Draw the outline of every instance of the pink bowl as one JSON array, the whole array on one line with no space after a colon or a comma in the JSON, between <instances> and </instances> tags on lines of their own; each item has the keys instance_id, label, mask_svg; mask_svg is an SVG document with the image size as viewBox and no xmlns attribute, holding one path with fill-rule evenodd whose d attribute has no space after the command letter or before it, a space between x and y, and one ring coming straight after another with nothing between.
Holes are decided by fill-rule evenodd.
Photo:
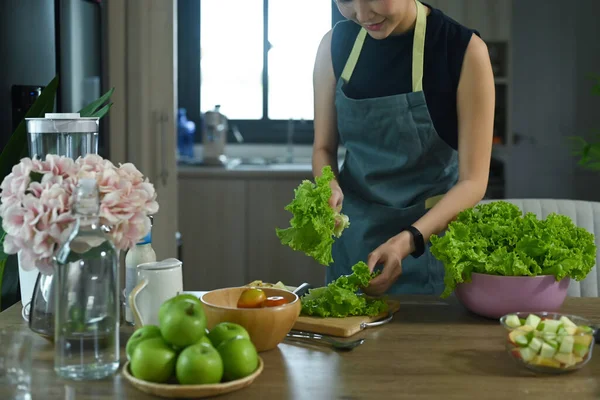
<instances>
[{"instance_id":1,"label":"pink bowl","mask_svg":"<svg viewBox=\"0 0 600 400\"><path fill-rule=\"evenodd\" d=\"M527 312L558 311L565 300L570 282L570 277L557 282L554 276L549 275L532 277L522 276L502 276L473 273L471 282L458 284L455 291L456 296L463 305L473 313L490 318L498 318L506 314L522 311Z\"/></svg>"}]
</instances>

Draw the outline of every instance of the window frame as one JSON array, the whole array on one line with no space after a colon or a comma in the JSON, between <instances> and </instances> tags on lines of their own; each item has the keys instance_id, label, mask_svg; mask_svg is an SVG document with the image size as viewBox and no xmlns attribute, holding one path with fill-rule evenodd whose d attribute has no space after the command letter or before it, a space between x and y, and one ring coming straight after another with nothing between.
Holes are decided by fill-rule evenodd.
<instances>
[{"instance_id":1,"label":"window frame","mask_svg":"<svg viewBox=\"0 0 600 400\"><path fill-rule=\"evenodd\" d=\"M178 88L179 96L178 107L187 109L187 118L196 123L197 129L195 142L202 142L202 137L200 127L201 116L200 75L200 53L201 39L200 28L201 0L178 0L178 62L179 81ZM268 118L268 91L269 87L268 76L268 49L269 45L268 36L268 8L269 0L264 0L263 53L263 118L256 120L230 120L231 125L237 127L246 143L259 144L282 144L287 142L289 120L274 120ZM314 136L314 125L313 120L295 120L294 125L294 132L292 140L296 144L312 144ZM339 12L336 4L332 0L332 27L338 22L345 19ZM235 136L230 131L227 141L232 144L237 142Z\"/></svg>"}]
</instances>

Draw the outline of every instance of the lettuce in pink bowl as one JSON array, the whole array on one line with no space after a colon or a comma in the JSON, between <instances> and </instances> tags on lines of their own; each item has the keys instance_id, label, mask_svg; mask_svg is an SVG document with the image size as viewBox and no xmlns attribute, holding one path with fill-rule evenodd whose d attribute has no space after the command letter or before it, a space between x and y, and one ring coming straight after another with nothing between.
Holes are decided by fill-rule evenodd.
<instances>
[{"instance_id":1,"label":"lettuce in pink bowl","mask_svg":"<svg viewBox=\"0 0 600 400\"><path fill-rule=\"evenodd\" d=\"M464 210L450 223L446 232L442 235L431 235L431 253L445 266L445 290L441 296L445 298L451 294L459 283L470 282L472 273L477 273L506 276L529 276L552 275L559 281L566 277L580 281L584 279L596 263L596 248L594 235L583 228L577 227L569 217L553 213L540 221L533 212L524 214L517 206L504 201L496 201Z\"/></svg>"}]
</instances>

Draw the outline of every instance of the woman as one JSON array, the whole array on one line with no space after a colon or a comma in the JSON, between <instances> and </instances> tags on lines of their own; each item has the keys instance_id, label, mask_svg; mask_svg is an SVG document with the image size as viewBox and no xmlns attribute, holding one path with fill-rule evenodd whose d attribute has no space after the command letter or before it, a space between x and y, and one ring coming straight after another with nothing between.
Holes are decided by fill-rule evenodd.
<instances>
[{"instance_id":1,"label":"woman","mask_svg":"<svg viewBox=\"0 0 600 400\"><path fill-rule=\"evenodd\" d=\"M327 268L328 283L341 275L351 273L351 265L364 260L372 271L377 266L384 266L381 273L363 290L372 296L385 293L440 294L443 290L444 268L429 252L429 236L442 232L461 210L476 205L483 197L487 186L491 153L495 96L493 76L487 47L476 32L460 25L442 13L415 0L337 0L337 6L347 21L339 22L322 40L316 58L314 73L315 110L315 136L313 154L313 174L318 175L325 165L330 165L338 177L332 184L331 207L342 210L350 217L350 225L333 246L334 263ZM342 143L347 150L343 169L337 174L337 143Z\"/></svg>"}]
</instances>

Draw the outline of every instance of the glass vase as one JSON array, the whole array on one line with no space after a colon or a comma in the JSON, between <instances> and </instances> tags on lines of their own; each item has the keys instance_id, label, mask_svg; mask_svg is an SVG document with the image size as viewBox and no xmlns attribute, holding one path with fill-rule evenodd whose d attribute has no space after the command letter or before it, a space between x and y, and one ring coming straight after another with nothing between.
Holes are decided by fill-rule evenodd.
<instances>
[{"instance_id":1,"label":"glass vase","mask_svg":"<svg viewBox=\"0 0 600 400\"><path fill-rule=\"evenodd\" d=\"M88 154L98 154L99 118L87 117L83 118L77 113L53 114L47 113L44 118L26 118L28 149L30 158L45 159L48 154L70 157L75 160ZM24 307L22 316L27 319L31 330L52 341L54 334L54 322L55 318L54 309L53 275L45 275L38 273L33 286L29 281L33 278L31 273L23 269L20 264L19 271L20 284L34 288L32 292L22 294Z\"/></svg>"}]
</instances>

